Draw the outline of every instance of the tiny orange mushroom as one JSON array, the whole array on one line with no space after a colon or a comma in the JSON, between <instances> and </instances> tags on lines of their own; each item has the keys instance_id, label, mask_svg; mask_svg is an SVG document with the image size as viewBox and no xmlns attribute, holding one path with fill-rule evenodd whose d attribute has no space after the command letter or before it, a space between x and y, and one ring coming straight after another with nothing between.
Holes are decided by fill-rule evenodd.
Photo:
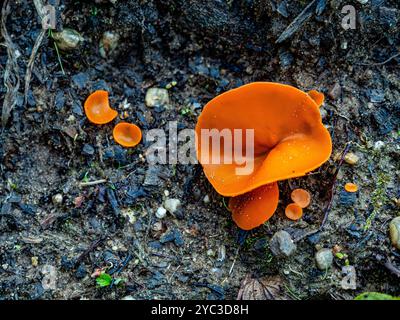
<instances>
[{"instance_id":1,"label":"tiny orange mushroom","mask_svg":"<svg viewBox=\"0 0 400 320\"><path fill-rule=\"evenodd\" d=\"M348 182L350 183L346 183L344 187L347 192L353 193L358 191L358 186L356 184L352 183Z\"/></svg>"},{"instance_id":2,"label":"tiny orange mushroom","mask_svg":"<svg viewBox=\"0 0 400 320\"><path fill-rule=\"evenodd\" d=\"M118 114L116 110L112 109L109 104L108 92L103 90L98 90L89 95L85 102L84 107L85 113L90 122L97 124L105 124L111 121L116 118Z\"/></svg>"},{"instance_id":3,"label":"tiny orange mushroom","mask_svg":"<svg viewBox=\"0 0 400 320\"><path fill-rule=\"evenodd\" d=\"M323 95L319 93L308 94L292 86L277 83L263 82L254 82L226 92L216 97L207 103L199 117L196 127L196 146L197 158L202 165L205 175L217 192L224 196L232 197L229 204L234 220L241 229L250 230L262 224L272 216L278 204L278 181L301 176L317 168L329 159L332 149L330 134L322 123L319 107L323 100ZM245 160L253 165L253 170L246 174L237 174L237 169L247 165L235 161L237 141L234 131L241 128L241 132L251 129L254 134L253 154ZM222 135L216 137L220 143L214 149L214 138L211 144L203 144L202 130L220 133L224 130L230 132L233 144L224 145L230 142ZM247 152L247 138L239 137L242 154ZM216 163L213 159L224 159ZM203 139L210 139L209 135Z\"/></svg>"},{"instance_id":4,"label":"tiny orange mushroom","mask_svg":"<svg viewBox=\"0 0 400 320\"><path fill-rule=\"evenodd\" d=\"M302 206L301 208L297 203L292 203L286 206L285 213L286 217L292 220L297 220L301 218L303 214Z\"/></svg>"},{"instance_id":5,"label":"tiny orange mushroom","mask_svg":"<svg viewBox=\"0 0 400 320\"><path fill-rule=\"evenodd\" d=\"M309 192L303 189L299 188L292 191L291 196L292 201L298 205L302 208L306 208L310 204L311 200L311 196Z\"/></svg>"},{"instance_id":6,"label":"tiny orange mushroom","mask_svg":"<svg viewBox=\"0 0 400 320\"><path fill-rule=\"evenodd\" d=\"M116 125L113 130L113 137L116 142L125 147L133 147L137 145L140 141L142 137L141 129L137 126L133 124L125 122L121 122Z\"/></svg>"}]
</instances>

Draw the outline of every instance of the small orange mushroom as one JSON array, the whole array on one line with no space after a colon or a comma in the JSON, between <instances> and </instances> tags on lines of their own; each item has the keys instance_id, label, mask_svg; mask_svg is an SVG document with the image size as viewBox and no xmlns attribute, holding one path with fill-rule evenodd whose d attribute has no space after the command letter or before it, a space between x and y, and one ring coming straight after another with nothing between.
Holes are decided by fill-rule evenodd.
<instances>
[{"instance_id":1,"label":"small orange mushroom","mask_svg":"<svg viewBox=\"0 0 400 320\"><path fill-rule=\"evenodd\" d=\"M84 107L85 113L90 122L97 124L105 124L111 121L116 118L118 114L116 110L112 109L109 104L108 92L103 90L98 90L89 95L85 102Z\"/></svg>"},{"instance_id":2,"label":"small orange mushroom","mask_svg":"<svg viewBox=\"0 0 400 320\"><path fill-rule=\"evenodd\" d=\"M113 136L115 141L121 145L125 147L133 147L137 145L140 141L142 137L141 129L137 126L134 124L129 123L125 122L121 122L116 125L113 130Z\"/></svg>"},{"instance_id":3,"label":"small orange mushroom","mask_svg":"<svg viewBox=\"0 0 400 320\"><path fill-rule=\"evenodd\" d=\"M358 191L358 186L356 184L352 183L348 182L350 183L346 183L344 187L347 192L353 193Z\"/></svg>"},{"instance_id":4,"label":"small orange mushroom","mask_svg":"<svg viewBox=\"0 0 400 320\"><path fill-rule=\"evenodd\" d=\"M307 208L305 207L309 206L311 200L311 196L309 192L303 189L299 188L292 191L291 196L292 201L298 205L302 208Z\"/></svg>"},{"instance_id":5,"label":"small orange mushroom","mask_svg":"<svg viewBox=\"0 0 400 320\"><path fill-rule=\"evenodd\" d=\"M301 218L303 214L302 206L301 208L297 203L292 203L286 206L285 213L286 217L292 220L297 220Z\"/></svg>"},{"instance_id":6,"label":"small orange mushroom","mask_svg":"<svg viewBox=\"0 0 400 320\"><path fill-rule=\"evenodd\" d=\"M198 119L196 127L196 148L197 156L207 178L217 192L224 196L232 196L229 207L232 211L234 220L240 228L247 230L255 227L263 223L270 218L272 208L276 209L278 198L272 190L277 187L276 181L302 176L320 166L329 159L332 149L331 139L329 133L322 123L319 107L323 100L323 94L316 92L306 93L291 86L277 83L261 82L255 82L226 92L216 97L207 103ZM219 138L220 148L215 148L209 144L207 148L203 150L202 137L202 130L216 130L220 132L225 129L232 133L236 129L254 129L254 156L245 160L254 164L254 170L248 174L238 175L236 169L245 167L235 162L236 150L226 148L224 136ZM204 161L204 154L210 159L223 159L223 162ZM242 153L246 152L246 139L242 138ZM260 187L271 184L275 187L264 188Z\"/></svg>"}]
</instances>

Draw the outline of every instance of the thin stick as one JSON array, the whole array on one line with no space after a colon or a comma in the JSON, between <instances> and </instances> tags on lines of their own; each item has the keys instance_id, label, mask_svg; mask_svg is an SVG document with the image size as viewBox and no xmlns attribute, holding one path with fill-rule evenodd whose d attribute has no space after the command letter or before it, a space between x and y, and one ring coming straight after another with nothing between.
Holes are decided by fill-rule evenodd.
<instances>
[{"instance_id":1,"label":"thin stick","mask_svg":"<svg viewBox=\"0 0 400 320\"><path fill-rule=\"evenodd\" d=\"M335 172L333 180L332 185L330 192L330 199L326 208L324 211L324 216L323 220L319 229L321 231L325 225L333 202L334 190L336 185L337 179L338 174L341 166L344 160L344 158L348 151L350 146L350 143L348 143L343 151L338 165Z\"/></svg>"},{"instance_id":2,"label":"thin stick","mask_svg":"<svg viewBox=\"0 0 400 320\"><path fill-rule=\"evenodd\" d=\"M358 65L367 66L378 66L383 65L389 62L399 56L400 56L400 52L394 55L382 62L376 63L369 63L371 64L365 63L361 63Z\"/></svg>"},{"instance_id":3,"label":"thin stick","mask_svg":"<svg viewBox=\"0 0 400 320\"><path fill-rule=\"evenodd\" d=\"M100 179L98 180L86 182L80 182L80 187L91 186L99 184L105 183L108 181L105 179Z\"/></svg>"}]
</instances>

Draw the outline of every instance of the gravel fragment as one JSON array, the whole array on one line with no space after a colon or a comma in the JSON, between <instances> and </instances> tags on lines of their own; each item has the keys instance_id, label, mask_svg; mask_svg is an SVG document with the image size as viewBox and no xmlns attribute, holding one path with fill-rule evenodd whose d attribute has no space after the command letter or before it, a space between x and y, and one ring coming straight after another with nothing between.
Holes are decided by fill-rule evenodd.
<instances>
[{"instance_id":1,"label":"gravel fragment","mask_svg":"<svg viewBox=\"0 0 400 320\"><path fill-rule=\"evenodd\" d=\"M166 216L167 210L163 207L159 207L156 212L155 214L158 219L162 219Z\"/></svg>"},{"instance_id":2,"label":"gravel fragment","mask_svg":"<svg viewBox=\"0 0 400 320\"><path fill-rule=\"evenodd\" d=\"M356 164L359 160L359 157L355 154L351 152L347 153L344 157L344 161L349 164L352 165Z\"/></svg>"},{"instance_id":3,"label":"gravel fragment","mask_svg":"<svg viewBox=\"0 0 400 320\"><path fill-rule=\"evenodd\" d=\"M280 257L288 257L294 253L296 249L296 246L293 241L289 233L283 230L276 232L273 236L270 241L270 247L271 251L275 256Z\"/></svg>"},{"instance_id":4,"label":"gravel fragment","mask_svg":"<svg viewBox=\"0 0 400 320\"><path fill-rule=\"evenodd\" d=\"M390 236L391 242L396 248L400 250L400 217L396 217L390 222L389 226L390 232Z\"/></svg>"},{"instance_id":5,"label":"gravel fragment","mask_svg":"<svg viewBox=\"0 0 400 320\"><path fill-rule=\"evenodd\" d=\"M356 271L354 266L343 266L342 271L342 273L344 276L341 281L341 285L342 289L347 290L355 290L357 286L356 281Z\"/></svg>"},{"instance_id":6,"label":"gravel fragment","mask_svg":"<svg viewBox=\"0 0 400 320\"><path fill-rule=\"evenodd\" d=\"M160 88L149 88L146 93L145 100L146 106L151 107L157 107L164 106L169 104L169 97L168 92L166 89Z\"/></svg>"},{"instance_id":7,"label":"gravel fragment","mask_svg":"<svg viewBox=\"0 0 400 320\"><path fill-rule=\"evenodd\" d=\"M327 248L323 248L318 251L317 252L315 256L317 267L321 270L326 270L330 268L333 262L333 257L332 250Z\"/></svg>"},{"instance_id":8,"label":"gravel fragment","mask_svg":"<svg viewBox=\"0 0 400 320\"><path fill-rule=\"evenodd\" d=\"M170 198L165 200L164 205L165 209L172 214L174 214L177 210L180 207L181 203L179 199Z\"/></svg>"}]
</instances>

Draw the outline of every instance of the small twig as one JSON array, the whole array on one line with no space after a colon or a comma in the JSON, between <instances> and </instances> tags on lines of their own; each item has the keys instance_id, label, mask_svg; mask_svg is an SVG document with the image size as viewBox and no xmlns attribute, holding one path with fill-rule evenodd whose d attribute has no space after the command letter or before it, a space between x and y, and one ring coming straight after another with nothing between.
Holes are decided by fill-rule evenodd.
<instances>
[{"instance_id":1,"label":"small twig","mask_svg":"<svg viewBox=\"0 0 400 320\"><path fill-rule=\"evenodd\" d=\"M384 61L376 63L361 63L358 65L367 66L378 66L383 65L389 62L399 56L400 56L400 52L398 52L398 53L390 57Z\"/></svg>"},{"instance_id":2,"label":"small twig","mask_svg":"<svg viewBox=\"0 0 400 320\"><path fill-rule=\"evenodd\" d=\"M325 225L333 202L334 190L336 185L337 179L338 174L341 166L342 166L344 159L344 158L348 151L350 146L350 143L348 143L343 151L339 162L337 166L335 171L331 189L330 190L330 199L327 206L324 211L324 217L320 226L319 231L321 231Z\"/></svg>"},{"instance_id":3,"label":"small twig","mask_svg":"<svg viewBox=\"0 0 400 320\"><path fill-rule=\"evenodd\" d=\"M77 259L75 263L75 266L77 266L85 259L88 254L94 250L100 245L102 244L102 243L106 238L105 236L101 236L101 237L92 242L89 246Z\"/></svg>"},{"instance_id":4,"label":"small twig","mask_svg":"<svg viewBox=\"0 0 400 320\"><path fill-rule=\"evenodd\" d=\"M56 51L57 56L60 67L63 74L63 75L67 75L66 74L64 70L62 62L60 53L58 47L58 46L56 42L53 37L53 34L51 29L49 29L49 35L53 40L54 47Z\"/></svg>"},{"instance_id":5,"label":"small twig","mask_svg":"<svg viewBox=\"0 0 400 320\"><path fill-rule=\"evenodd\" d=\"M20 84L19 71L19 67L17 61L18 57L20 54L7 31L6 24L7 18L11 10L9 1L5 0L3 4L1 15L1 34L4 40L7 51L7 55L8 57L4 73L4 84L6 88L6 94L5 92L2 108L1 118L1 122L3 129L8 121L11 112L17 101L17 95L19 88Z\"/></svg>"},{"instance_id":6,"label":"small twig","mask_svg":"<svg viewBox=\"0 0 400 320\"><path fill-rule=\"evenodd\" d=\"M284 41L289 38L295 33L299 30L299 29L314 13L316 4L316 0L312 0L305 8L290 24L282 33L276 41L275 43L278 44Z\"/></svg>"},{"instance_id":7,"label":"small twig","mask_svg":"<svg viewBox=\"0 0 400 320\"><path fill-rule=\"evenodd\" d=\"M100 179L98 180L86 182L80 182L79 185L80 187L91 186L99 184L105 183L108 181L105 179Z\"/></svg>"},{"instance_id":8,"label":"small twig","mask_svg":"<svg viewBox=\"0 0 400 320\"><path fill-rule=\"evenodd\" d=\"M384 265L389 271L395 275L400 278L400 270L393 265L390 261L388 261L384 263Z\"/></svg>"}]
</instances>

